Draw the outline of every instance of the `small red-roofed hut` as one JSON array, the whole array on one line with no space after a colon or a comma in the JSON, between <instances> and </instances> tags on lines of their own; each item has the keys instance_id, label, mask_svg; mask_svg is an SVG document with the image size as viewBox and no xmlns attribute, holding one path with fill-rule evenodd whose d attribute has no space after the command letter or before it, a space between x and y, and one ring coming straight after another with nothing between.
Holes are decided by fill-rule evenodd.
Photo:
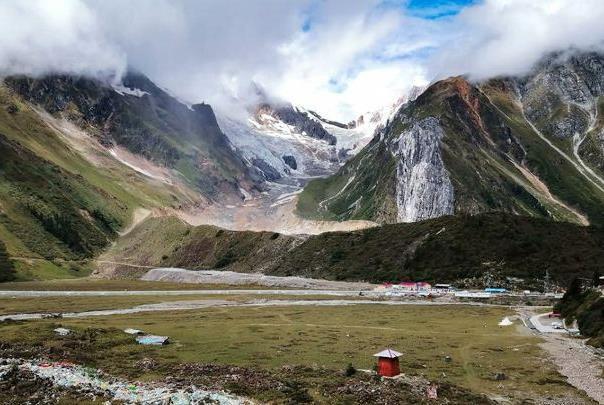
<instances>
[{"instance_id":1,"label":"small red-roofed hut","mask_svg":"<svg viewBox=\"0 0 604 405\"><path fill-rule=\"evenodd\" d=\"M378 357L378 363L377 374L381 376L388 377L392 377L396 376L400 374L399 358L403 354L388 348L374 355L374 357Z\"/></svg>"}]
</instances>

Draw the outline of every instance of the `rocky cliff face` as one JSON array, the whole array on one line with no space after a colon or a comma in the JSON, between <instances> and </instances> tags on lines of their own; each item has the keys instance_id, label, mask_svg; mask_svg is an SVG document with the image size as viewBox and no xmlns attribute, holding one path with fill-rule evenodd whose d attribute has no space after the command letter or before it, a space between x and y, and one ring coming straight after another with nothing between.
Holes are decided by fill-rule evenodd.
<instances>
[{"instance_id":1,"label":"rocky cliff face","mask_svg":"<svg viewBox=\"0 0 604 405\"><path fill-rule=\"evenodd\" d=\"M414 124L400 135L395 152L395 156L398 161L396 175L396 190L397 216L398 222L412 222L452 214L454 207L454 196L452 184L441 156L440 146L444 133L437 119L433 117L428 117Z\"/></svg>"},{"instance_id":2,"label":"rocky cliff face","mask_svg":"<svg viewBox=\"0 0 604 405\"><path fill-rule=\"evenodd\" d=\"M604 93L604 57L597 53L559 53L546 58L527 77L510 79L515 85L527 117L544 135L572 145L577 159L584 159L598 176L604 173L604 153L602 111L602 97Z\"/></svg>"},{"instance_id":3,"label":"rocky cliff face","mask_svg":"<svg viewBox=\"0 0 604 405\"><path fill-rule=\"evenodd\" d=\"M300 197L298 208L300 214L315 218L346 219L369 219L382 222L412 221L449 214L476 214L481 212L500 211L581 223L604 223L601 207L604 202L603 152L602 135L604 129L602 91L604 87L604 56L591 54L555 55L544 60L527 76L492 80L481 83L470 83L463 78L452 78L435 83L415 99L405 103L363 151L330 178L311 182ZM393 155L383 154L384 150L391 151Z\"/></svg>"},{"instance_id":4,"label":"rocky cliff face","mask_svg":"<svg viewBox=\"0 0 604 405\"><path fill-rule=\"evenodd\" d=\"M590 117L595 111L595 107L593 95L585 82L574 70L572 64L563 62L558 64L556 60L547 60L537 73L524 80L518 80L520 93L526 115L533 123L538 123L542 130L555 136L563 139L572 137L576 133L582 133L586 131L590 123Z\"/></svg>"}]
</instances>

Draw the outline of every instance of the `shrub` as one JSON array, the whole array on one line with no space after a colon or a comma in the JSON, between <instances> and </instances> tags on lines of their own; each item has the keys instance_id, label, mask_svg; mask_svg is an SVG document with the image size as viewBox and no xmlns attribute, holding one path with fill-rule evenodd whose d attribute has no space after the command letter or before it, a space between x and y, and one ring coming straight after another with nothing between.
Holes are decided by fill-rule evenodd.
<instances>
[{"instance_id":1,"label":"shrub","mask_svg":"<svg viewBox=\"0 0 604 405\"><path fill-rule=\"evenodd\" d=\"M345 370L345 375L348 377L350 377L357 373L355 372L357 371L355 367L354 367L352 363L349 363Z\"/></svg>"},{"instance_id":2,"label":"shrub","mask_svg":"<svg viewBox=\"0 0 604 405\"><path fill-rule=\"evenodd\" d=\"M282 391L288 396L288 401L287 403L291 404L312 403L313 400L308 391L300 382L296 381L285 381L285 389Z\"/></svg>"},{"instance_id":3,"label":"shrub","mask_svg":"<svg viewBox=\"0 0 604 405\"><path fill-rule=\"evenodd\" d=\"M9 257L4 243L0 240L0 282L10 281L15 279L15 270L12 262Z\"/></svg>"}]
</instances>

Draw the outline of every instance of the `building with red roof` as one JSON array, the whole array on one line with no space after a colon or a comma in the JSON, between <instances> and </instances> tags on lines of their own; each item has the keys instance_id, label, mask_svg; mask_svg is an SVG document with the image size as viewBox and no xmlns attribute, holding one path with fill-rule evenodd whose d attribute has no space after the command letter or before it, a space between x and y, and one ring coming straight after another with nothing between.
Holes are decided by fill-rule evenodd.
<instances>
[{"instance_id":1,"label":"building with red roof","mask_svg":"<svg viewBox=\"0 0 604 405\"><path fill-rule=\"evenodd\" d=\"M402 354L392 349L388 348L382 351L373 355L378 358L377 370L377 374L381 376L388 377L393 377L399 375L400 371L399 358Z\"/></svg>"}]
</instances>

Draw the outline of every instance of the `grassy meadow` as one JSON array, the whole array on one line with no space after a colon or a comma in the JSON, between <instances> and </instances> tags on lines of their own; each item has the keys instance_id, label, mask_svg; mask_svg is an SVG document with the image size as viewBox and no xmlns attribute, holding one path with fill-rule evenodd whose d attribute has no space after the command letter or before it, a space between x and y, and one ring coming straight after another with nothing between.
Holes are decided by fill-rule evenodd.
<instances>
[{"instance_id":1,"label":"grassy meadow","mask_svg":"<svg viewBox=\"0 0 604 405\"><path fill-rule=\"evenodd\" d=\"M515 314L513 310L503 307L449 306L399 306L363 305L324 307L229 307L182 311L146 313L82 319L60 319L0 324L0 339L17 348L38 347L42 352L67 354L68 359L99 368L113 374L141 380L155 379L171 374L173 368L184 363L207 363L240 366L276 371L285 366L299 366L332 370L339 374L350 362L358 369L371 369L375 361L372 355L388 346L404 353L401 362L402 373L417 375L494 397L509 397L514 403L537 397L583 397L564 381L537 345L541 339L529 334L521 325L503 328L496 325L503 317ZM140 346L120 330L128 327L141 329L149 333L170 336L171 344L161 347ZM59 325L69 328L86 337L75 343L69 339L55 336L51 330ZM139 367L141 359L151 359L159 365L151 371ZM505 380L496 380L496 373L505 373ZM445 361L445 356L450 356L452 361Z\"/></svg>"}]
</instances>

